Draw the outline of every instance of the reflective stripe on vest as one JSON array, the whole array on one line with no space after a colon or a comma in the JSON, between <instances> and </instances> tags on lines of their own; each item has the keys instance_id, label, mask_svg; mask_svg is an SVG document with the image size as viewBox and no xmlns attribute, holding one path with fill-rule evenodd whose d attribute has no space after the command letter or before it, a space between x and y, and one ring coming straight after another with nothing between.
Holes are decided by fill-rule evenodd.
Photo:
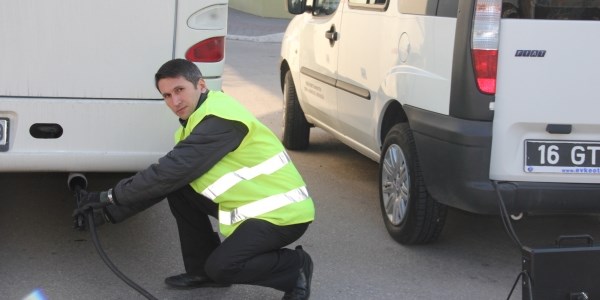
<instances>
[{"instance_id":1,"label":"reflective stripe on vest","mask_svg":"<svg viewBox=\"0 0 600 300\"><path fill-rule=\"evenodd\" d=\"M215 200L219 196L243 180L250 180L260 175L264 175L271 174L280 169L290 162L290 158L284 150L278 154L263 162L251 168L245 167L242 168L224 175L215 182L203 190L201 194L212 200Z\"/></svg>"},{"instance_id":2,"label":"reflective stripe on vest","mask_svg":"<svg viewBox=\"0 0 600 300\"><path fill-rule=\"evenodd\" d=\"M271 196L253 202L239 207L231 211L219 211L219 223L226 225L231 225L249 218L253 218L293 203L301 202L309 198L307 190L305 186L304 186L285 193Z\"/></svg>"}]
</instances>

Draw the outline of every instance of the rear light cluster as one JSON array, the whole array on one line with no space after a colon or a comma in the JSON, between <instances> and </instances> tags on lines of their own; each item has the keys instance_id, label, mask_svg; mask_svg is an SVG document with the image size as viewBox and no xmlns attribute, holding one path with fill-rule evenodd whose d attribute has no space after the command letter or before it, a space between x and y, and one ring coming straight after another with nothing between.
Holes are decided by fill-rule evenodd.
<instances>
[{"instance_id":1,"label":"rear light cluster","mask_svg":"<svg viewBox=\"0 0 600 300\"><path fill-rule=\"evenodd\" d=\"M228 8L227 4L216 4L201 9L190 16L187 21L187 25L189 28L203 32L208 32L218 30L226 31L227 24ZM200 63L210 63L219 62L224 59L224 48L225 40L224 36L218 36L203 40L195 44L188 49L185 54L185 58L190 61Z\"/></svg>"},{"instance_id":2,"label":"rear light cluster","mask_svg":"<svg viewBox=\"0 0 600 300\"><path fill-rule=\"evenodd\" d=\"M496 90L497 67L498 57L499 30L502 5L502 0L476 0L476 3L473 20L472 37L471 52L477 86L482 93L489 94L495 94Z\"/></svg>"},{"instance_id":3,"label":"rear light cluster","mask_svg":"<svg viewBox=\"0 0 600 300\"><path fill-rule=\"evenodd\" d=\"M223 60L224 56L224 37L220 36L207 39L197 43L188 49L185 55L186 59L193 62L201 62L205 63L216 62Z\"/></svg>"}]
</instances>

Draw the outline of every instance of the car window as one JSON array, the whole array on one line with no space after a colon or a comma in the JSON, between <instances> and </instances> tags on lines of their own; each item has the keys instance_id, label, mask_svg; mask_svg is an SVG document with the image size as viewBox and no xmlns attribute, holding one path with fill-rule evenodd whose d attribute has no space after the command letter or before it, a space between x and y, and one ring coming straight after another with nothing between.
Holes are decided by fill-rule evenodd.
<instances>
[{"instance_id":1,"label":"car window","mask_svg":"<svg viewBox=\"0 0 600 300\"><path fill-rule=\"evenodd\" d=\"M369 4L382 5L386 4L387 1L385 0L349 0L349 3L352 4Z\"/></svg>"},{"instance_id":2,"label":"car window","mask_svg":"<svg viewBox=\"0 0 600 300\"><path fill-rule=\"evenodd\" d=\"M437 6L437 1L423 0L401 0L399 3L399 9L401 13L406 14L416 14L420 15L435 14L435 10ZM449 0L442 0L447 1Z\"/></svg>"},{"instance_id":3,"label":"car window","mask_svg":"<svg viewBox=\"0 0 600 300\"><path fill-rule=\"evenodd\" d=\"M338 0L316 0L314 4L313 15L329 15L335 12L338 6L340 1Z\"/></svg>"},{"instance_id":4,"label":"car window","mask_svg":"<svg viewBox=\"0 0 600 300\"><path fill-rule=\"evenodd\" d=\"M388 0L348 0L350 8L364 9L369 10L378 10L383 11L387 8Z\"/></svg>"},{"instance_id":5,"label":"car window","mask_svg":"<svg viewBox=\"0 0 600 300\"><path fill-rule=\"evenodd\" d=\"M600 20L600 0L508 0L503 1L502 12L502 18L508 18L534 19L571 20Z\"/></svg>"}]
</instances>

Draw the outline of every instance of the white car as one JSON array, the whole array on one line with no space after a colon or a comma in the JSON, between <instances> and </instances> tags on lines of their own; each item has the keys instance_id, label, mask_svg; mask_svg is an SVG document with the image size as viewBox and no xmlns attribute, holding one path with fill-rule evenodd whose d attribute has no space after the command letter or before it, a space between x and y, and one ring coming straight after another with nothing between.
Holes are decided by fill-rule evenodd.
<instances>
[{"instance_id":1,"label":"white car","mask_svg":"<svg viewBox=\"0 0 600 300\"><path fill-rule=\"evenodd\" d=\"M499 214L502 202L505 209L504 216L530 212L541 213L600 212L600 97L598 92L600 63L600 1L522 0L344 0L338 1L288 0L288 10L297 15L289 24L281 48L281 82L284 98L284 122L283 143L288 149L299 150L309 147L310 127L320 127L359 152L380 163L380 199L383 218L390 235L401 244L427 243L436 239L443 228L447 206L482 214Z\"/></svg>"}]
</instances>

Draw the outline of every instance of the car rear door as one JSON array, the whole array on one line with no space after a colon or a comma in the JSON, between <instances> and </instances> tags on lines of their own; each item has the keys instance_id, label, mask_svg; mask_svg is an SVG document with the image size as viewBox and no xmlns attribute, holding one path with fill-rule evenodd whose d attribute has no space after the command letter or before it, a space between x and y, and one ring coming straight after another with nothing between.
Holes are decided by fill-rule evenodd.
<instances>
[{"instance_id":1,"label":"car rear door","mask_svg":"<svg viewBox=\"0 0 600 300\"><path fill-rule=\"evenodd\" d=\"M600 50L600 1L581 1L539 0L535 1L514 1L516 8L510 18L502 19L501 23L496 93L490 175L493 180L598 183L600 178L600 98L598 93L600 61L597 57Z\"/></svg>"}]
</instances>

